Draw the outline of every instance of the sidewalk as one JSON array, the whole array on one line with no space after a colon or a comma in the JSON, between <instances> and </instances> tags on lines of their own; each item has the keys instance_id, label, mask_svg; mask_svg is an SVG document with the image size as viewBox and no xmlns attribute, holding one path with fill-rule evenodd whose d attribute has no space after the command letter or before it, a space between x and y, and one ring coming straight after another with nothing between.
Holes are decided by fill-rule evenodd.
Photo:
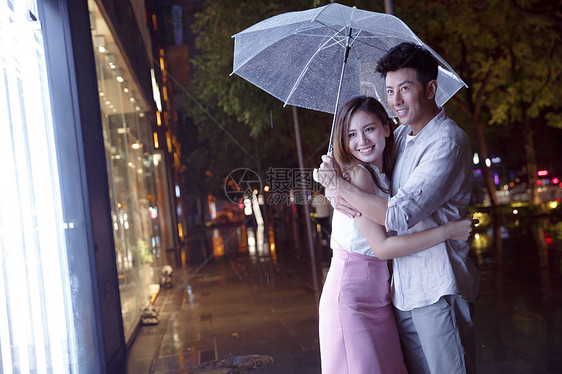
<instances>
[{"instance_id":1,"label":"sidewalk","mask_svg":"<svg viewBox=\"0 0 562 374\"><path fill-rule=\"evenodd\" d=\"M298 272L273 261L271 257L250 257L246 252L235 258L211 260L199 268L176 269L174 273L174 288L161 291L154 304L160 311L158 324L153 326L143 326L128 355L128 373L183 373L205 361L230 359L234 356L255 354L273 357L273 363L254 371L258 373L320 373L317 326L317 309L313 290L304 283Z\"/></svg>"},{"instance_id":2,"label":"sidewalk","mask_svg":"<svg viewBox=\"0 0 562 374\"><path fill-rule=\"evenodd\" d=\"M154 303L160 310L158 325L142 327L128 354L128 374L165 373L169 374L203 372L192 369L201 363L216 360L223 360L245 355L264 355L273 358L273 363L251 372L256 374L275 373L320 373L317 308L312 282L308 278L311 272L306 249L295 250L289 245L280 243L271 250L267 244L260 249L242 249L225 241L225 256L214 259L212 253L206 252L209 261L201 266L174 270L174 288L161 291ZM541 374L560 373L562 366L562 253L559 249L534 244L531 233L523 229L503 248L475 254L475 259L481 278L480 296L475 306L474 316L478 372L485 374ZM226 372L214 370L205 372L217 374Z\"/></svg>"}]
</instances>

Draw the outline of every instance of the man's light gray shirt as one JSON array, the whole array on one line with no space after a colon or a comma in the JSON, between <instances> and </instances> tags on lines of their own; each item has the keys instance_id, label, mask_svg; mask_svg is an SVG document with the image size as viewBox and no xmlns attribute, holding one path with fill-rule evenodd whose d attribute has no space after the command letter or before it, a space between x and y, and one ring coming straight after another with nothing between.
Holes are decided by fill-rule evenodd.
<instances>
[{"instance_id":1,"label":"man's light gray shirt","mask_svg":"<svg viewBox=\"0 0 562 374\"><path fill-rule=\"evenodd\" d=\"M399 235L414 233L445 224L451 220L457 220L466 216L472 188L472 156L470 143L466 134L442 110L415 136L411 136L411 127L403 124L395 130L396 152L397 157L392 180L392 196L389 200L385 223L387 231L394 231ZM468 242L448 240L421 252L393 260L392 296L395 307L401 310L408 310L433 304L442 296L456 294L471 302L475 301L478 293L479 281L475 266L468 257L469 247Z\"/></svg>"}]
</instances>

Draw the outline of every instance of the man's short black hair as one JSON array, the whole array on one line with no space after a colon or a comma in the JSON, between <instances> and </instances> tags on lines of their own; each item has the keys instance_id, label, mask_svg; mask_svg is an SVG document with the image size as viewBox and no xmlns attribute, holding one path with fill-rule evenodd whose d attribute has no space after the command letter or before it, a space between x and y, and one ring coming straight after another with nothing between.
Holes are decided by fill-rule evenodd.
<instances>
[{"instance_id":1,"label":"man's short black hair","mask_svg":"<svg viewBox=\"0 0 562 374\"><path fill-rule=\"evenodd\" d=\"M379 60L376 67L376 71L385 79L388 72L393 72L403 68L411 68L415 70L417 78L424 87L429 81L437 79L438 71L438 62L428 50L418 45L408 42L404 42L390 49L386 55Z\"/></svg>"}]
</instances>

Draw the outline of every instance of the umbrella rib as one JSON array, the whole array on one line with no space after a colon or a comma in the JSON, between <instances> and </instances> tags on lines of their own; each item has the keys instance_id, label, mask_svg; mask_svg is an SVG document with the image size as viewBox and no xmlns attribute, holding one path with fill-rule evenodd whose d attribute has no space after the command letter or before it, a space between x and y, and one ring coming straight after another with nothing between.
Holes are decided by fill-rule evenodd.
<instances>
[{"instance_id":1,"label":"umbrella rib","mask_svg":"<svg viewBox=\"0 0 562 374\"><path fill-rule=\"evenodd\" d=\"M355 37L354 35L349 43L350 48L359 37L360 33L361 35L362 30L358 30L358 31L355 35Z\"/></svg>"},{"instance_id":2,"label":"umbrella rib","mask_svg":"<svg viewBox=\"0 0 562 374\"><path fill-rule=\"evenodd\" d=\"M310 21L313 22L315 22L323 26L336 32L336 34L340 34L342 31L343 30L347 28L349 26L343 26L343 29L339 29L339 32L338 29L339 28L333 27L337 25L331 25L324 22L322 22L316 19L314 19ZM336 26L340 27L342 26L338 25Z\"/></svg>"},{"instance_id":3,"label":"umbrella rib","mask_svg":"<svg viewBox=\"0 0 562 374\"><path fill-rule=\"evenodd\" d=\"M317 55L323 50L332 46L336 44L342 44L334 38L337 34L332 36L322 44L313 55L302 70L299 76L295 82L284 103L285 107L288 103L288 102L296 90L300 82L308 70L309 66ZM335 41L335 44L331 44L327 46L330 41ZM339 34L343 29L338 32Z\"/></svg>"},{"instance_id":4,"label":"umbrella rib","mask_svg":"<svg viewBox=\"0 0 562 374\"><path fill-rule=\"evenodd\" d=\"M334 38L344 30L342 29L338 30L332 27L326 27L329 29L336 32L333 36L322 34L304 33L310 30L314 30L320 28L315 25L299 31L294 32L287 36L292 36L296 35L314 37L320 37L324 38L328 37L335 40L339 44L343 44ZM250 56L245 59L244 61L239 63L238 66L228 75L231 76L234 74L254 57ZM328 26L323 23L319 22L317 23L325 27ZM334 45L333 44L323 47L328 48ZM255 57L259 52L254 55ZM236 36L234 34L233 38Z\"/></svg>"},{"instance_id":5,"label":"umbrella rib","mask_svg":"<svg viewBox=\"0 0 562 374\"><path fill-rule=\"evenodd\" d=\"M342 38L338 40L336 37L338 35L333 35L328 37L328 39L322 46L318 48L317 52L330 48L336 45L340 45L342 48L346 48L343 44L345 37ZM304 34L305 37L306 36L318 36L327 37L327 35L320 35ZM332 44L328 44L332 39L333 43ZM304 35L303 34L299 34L302 35Z\"/></svg>"},{"instance_id":6,"label":"umbrella rib","mask_svg":"<svg viewBox=\"0 0 562 374\"><path fill-rule=\"evenodd\" d=\"M335 34L331 35L331 36L323 34L317 34L298 32L298 34L302 36L319 37L323 38L328 37L329 39L318 49L321 50L326 49L331 47L337 44L341 45L343 48L343 41L344 41L346 37L342 34L344 30L345 30L345 27L341 27L339 30L334 28L328 27L330 30L335 31ZM326 44L331 40L332 40L336 43L328 45ZM336 37L341 34L343 35L342 36L340 40L336 39ZM307 30L306 31L314 29L318 29L316 28L311 28ZM324 26L327 26L322 23L318 22L319 23Z\"/></svg>"}]
</instances>

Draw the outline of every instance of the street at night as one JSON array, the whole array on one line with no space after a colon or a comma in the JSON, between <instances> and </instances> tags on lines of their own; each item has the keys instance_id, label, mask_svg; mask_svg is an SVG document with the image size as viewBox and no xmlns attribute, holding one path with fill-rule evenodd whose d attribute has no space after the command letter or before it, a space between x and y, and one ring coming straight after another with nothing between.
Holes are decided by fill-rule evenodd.
<instances>
[{"instance_id":1,"label":"street at night","mask_svg":"<svg viewBox=\"0 0 562 374\"><path fill-rule=\"evenodd\" d=\"M67 373L94 374L266 374L562 374L562 98L562 0L427 1L411 0L59 0L0 0L0 268L0 374Z\"/></svg>"},{"instance_id":2,"label":"street at night","mask_svg":"<svg viewBox=\"0 0 562 374\"><path fill-rule=\"evenodd\" d=\"M155 303L160 310L160 321L156 326L143 326L129 353L128 373L230 373L228 364L243 356L260 355L264 363L255 373L320 373L320 358L318 344L318 315L315 289L312 282L309 250L304 239L297 247L285 229L264 229L242 226L211 229L199 233L199 239L192 242L189 251L199 251L199 263L175 270L173 288L161 292ZM514 373L557 373L562 365L562 289L561 285L562 251L550 238L560 236L560 223L552 222L547 218L517 219L504 216L503 225L494 230L493 225L478 228L472 239L472 256L481 276L480 298L475 305L474 319L476 328L478 371L486 374ZM489 218L479 215L483 221ZM285 230L285 236L278 235Z\"/></svg>"}]
</instances>

